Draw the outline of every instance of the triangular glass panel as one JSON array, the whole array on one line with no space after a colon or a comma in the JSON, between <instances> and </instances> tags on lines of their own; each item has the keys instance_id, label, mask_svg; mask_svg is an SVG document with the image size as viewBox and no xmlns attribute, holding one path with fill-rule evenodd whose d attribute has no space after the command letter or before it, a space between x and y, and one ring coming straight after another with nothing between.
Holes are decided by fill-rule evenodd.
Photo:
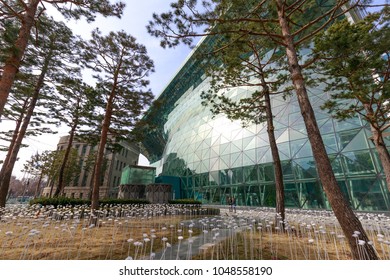
<instances>
[{"instance_id":1,"label":"triangular glass panel","mask_svg":"<svg viewBox=\"0 0 390 280\"><path fill-rule=\"evenodd\" d=\"M291 142L292 141L300 139L307 139L307 135L303 133L297 131L291 128L290 129L289 134Z\"/></svg>"},{"instance_id":2,"label":"triangular glass panel","mask_svg":"<svg viewBox=\"0 0 390 280\"><path fill-rule=\"evenodd\" d=\"M370 129L368 128L364 128L365 133L369 147L375 149L375 146L373 142L372 141L373 137L372 139L372 133ZM389 136L385 136L385 140L386 146L390 147L390 138ZM387 133L385 132L386 134L384 135L387 135Z\"/></svg>"},{"instance_id":3,"label":"triangular glass panel","mask_svg":"<svg viewBox=\"0 0 390 280\"><path fill-rule=\"evenodd\" d=\"M250 149L252 150L247 150L243 152L244 157L243 158L243 164L246 166L250 165L254 165L256 162L256 150L254 149Z\"/></svg>"},{"instance_id":4,"label":"triangular glass panel","mask_svg":"<svg viewBox=\"0 0 390 280\"><path fill-rule=\"evenodd\" d=\"M278 145L278 149L280 160L286 160L290 159L290 150L289 143L287 142L279 144Z\"/></svg>"},{"instance_id":5,"label":"triangular glass panel","mask_svg":"<svg viewBox=\"0 0 390 280\"><path fill-rule=\"evenodd\" d=\"M209 170L209 166L210 168L209 163L209 161L202 161L200 165L201 172L204 173L208 172Z\"/></svg>"},{"instance_id":6,"label":"triangular glass panel","mask_svg":"<svg viewBox=\"0 0 390 280\"><path fill-rule=\"evenodd\" d=\"M273 96L271 99L271 104L272 108L274 108L278 106L282 106L286 104L286 101L282 98L284 97L278 96Z\"/></svg>"},{"instance_id":7,"label":"triangular glass panel","mask_svg":"<svg viewBox=\"0 0 390 280\"><path fill-rule=\"evenodd\" d=\"M193 163L193 169L195 173L200 173L200 161L197 161Z\"/></svg>"},{"instance_id":8,"label":"triangular glass panel","mask_svg":"<svg viewBox=\"0 0 390 280\"><path fill-rule=\"evenodd\" d=\"M211 158L216 157L220 156L219 155L219 149L216 147L212 147L210 150L210 156Z\"/></svg>"},{"instance_id":9,"label":"triangular glass panel","mask_svg":"<svg viewBox=\"0 0 390 280\"><path fill-rule=\"evenodd\" d=\"M330 117L329 115L324 113L319 110L316 110L315 112L315 116L317 121L320 120L325 119L329 119Z\"/></svg>"},{"instance_id":10,"label":"triangular glass panel","mask_svg":"<svg viewBox=\"0 0 390 280\"><path fill-rule=\"evenodd\" d=\"M317 176L317 172L315 163L313 158L311 157L307 157L309 158L305 158L297 159L293 160L293 166L294 174L296 179L301 179L316 178Z\"/></svg>"},{"instance_id":11,"label":"triangular glass panel","mask_svg":"<svg viewBox=\"0 0 390 280\"><path fill-rule=\"evenodd\" d=\"M343 166L341 159L342 156L338 155L329 155L329 158L331 162L332 168L333 171L336 176L340 176L344 175Z\"/></svg>"},{"instance_id":12,"label":"triangular glass panel","mask_svg":"<svg viewBox=\"0 0 390 280\"><path fill-rule=\"evenodd\" d=\"M302 147L294 156L294 158L301 158L310 156L314 155L312 153L312 149L309 141L307 141Z\"/></svg>"},{"instance_id":13,"label":"triangular glass panel","mask_svg":"<svg viewBox=\"0 0 390 280\"><path fill-rule=\"evenodd\" d=\"M368 145L365 133L364 134L364 130L360 130L350 142L346 145L342 151L345 152L360 150L369 148L368 147Z\"/></svg>"},{"instance_id":14,"label":"triangular glass panel","mask_svg":"<svg viewBox=\"0 0 390 280\"><path fill-rule=\"evenodd\" d=\"M291 154L293 158L296 154L303 146L308 140L309 139L300 139L298 140L290 141L290 144Z\"/></svg>"},{"instance_id":15,"label":"triangular glass panel","mask_svg":"<svg viewBox=\"0 0 390 280\"><path fill-rule=\"evenodd\" d=\"M283 126L288 126L288 115L289 111L288 109L289 107L287 106L273 119L276 120Z\"/></svg>"},{"instance_id":16,"label":"triangular glass panel","mask_svg":"<svg viewBox=\"0 0 390 280\"><path fill-rule=\"evenodd\" d=\"M194 154L194 160L196 161L201 160L202 156L202 151L200 150L196 150Z\"/></svg>"},{"instance_id":17,"label":"triangular glass panel","mask_svg":"<svg viewBox=\"0 0 390 280\"><path fill-rule=\"evenodd\" d=\"M330 154L337 153L339 149L338 148L338 144L337 142L334 134L329 134L325 135L322 135L323 142L325 146L327 153Z\"/></svg>"},{"instance_id":18,"label":"triangular glass panel","mask_svg":"<svg viewBox=\"0 0 390 280\"><path fill-rule=\"evenodd\" d=\"M360 128L361 126L360 122L358 121L353 121L352 119L348 121L335 121L335 130L337 131L350 130L356 128Z\"/></svg>"},{"instance_id":19,"label":"triangular glass panel","mask_svg":"<svg viewBox=\"0 0 390 280\"><path fill-rule=\"evenodd\" d=\"M219 170L219 158L217 157L215 158L211 158L210 161L211 171Z\"/></svg>"},{"instance_id":20,"label":"triangular glass panel","mask_svg":"<svg viewBox=\"0 0 390 280\"><path fill-rule=\"evenodd\" d=\"M220 157L221 159L220 164L221 169L225 169L225 167L222 167L221 163L222 164L226 165L227 168L230 167L230 154L228 155L224 155Z\"/></svg>"},{"instance_id":21,"label":"triangular glass panel","mask_svg":"<svg viewBox=\"0 0 390 280\"><path fill-rule=\"evenodd\" d=\"M289 140L289 131L288 129L284 129L286 130L275 131L276 143L281 143L290 141Z\"/></svg>"},{"instance_id":22,"label":"triangular glass panel","mask_svg":"<svg viewBox=\"0 0 390 280\"><path fill-rule=\"evenodd\" d=\"M291 126L291 127L295 128L293 129L301 133L305 134L307 133L305 124L302 122L299 121L297 122Z\"/></svg>"},{"instance_id":23,"label":"triangular glass panel","mask_svg":"<svg viewBox=\"0 0 390 280\"><path fill-rule=\"evenodd\" d=\"M220 144L221 136L219 135L214 135L216 136L213 135L211 139L211 143L214 147L214 145L218 145Z\"/></svg>"},{"instance_id":24,"label":"triangular glass panel","mask_svg":"<svg viewBox=\"0 0 390 280\"><path fill-rule=\"evenodd\" d=\"M206 159L210 158L211 150L212 149L205 148L207 149L203 149L202 152L202 159Z\"/></svg>"},{"instance_id":25,"label":"triangular glass panel","mask_svg":"<svg viewBox=\"0 0 390 280\"><path fill-rule=\"evenodd\" d=\"M221 144L220 147L220 155L225 155L230 153L230 145L232 144L228 143L225 143L227 144Z\"/></svg>"},{"instance_id":26,"label":"triangular glass panel","mask_svg":"<svg viewBox=\"0 0 390 280\"><path fill-rule=\"evenodd\" d=\"M289 126L291 126L297 121L302 119L302 114L301 116L300 112L296 112L298 113L293 113L289 115Z\"/></svg>"},{"instance_id":27,"label":"triangular glass panel","mask_svg":"<svg viewBox=\"0 0 390 280\"><path fill-rule=\"evenodd\" d=\"M249 138L244 138L243 141L243 150L254 149L256 146L256 141L255 137L247 137Z\"/></svg>"},{"instance_id":28,"label":"triangular glass panel","mask_svg":"<svg viewBox=\"0 0 390 280\"><path fill-rule=\"evenodd\" d=\"M241 140L236 140L232 142L231 147L231 153L237 152L241 152L242 150L242 140L240 139Z\"/></svg>"},{"instance_id":29,"label":"triangular glass panel","mask_svg":"<svg viewBox=\"0 0 390 280\"><path fill-rule=\"evenodd\" d=\"M219 173L214 171L215 172L210 172L209 175L209 181L211 182L215 182L216 185L219 185L220 183L219 177Z\"/></svg>"},{"instance_id":30,"label":"triangular glass panel","mask_svg":"<svg viewBox=\"0 0 390 280\"><path fill-rule=\"evenodd\" d=\"M266 124L265 122L263 123L257 124L256 127L256 134L263 133L264 130L265 132L266 128Z\"/></svg>"},{"instance_id":31,"label":"triangular glass panel","mask_svg":"<svg viewBox=\"0 0 390 280\"><path fill-rule=\"evenodd\" d=\"M345 165L349 174L372 174L376 171L375 167L373 163L373 159L369 150L364 150L366 151L344 152L342 153Z\"/></svg>"},{"instance_id":32,"label":"triangular glass panel","mask_svg":"<svg viewBox=\"0 0 390 280\"><path fill-rule=\"evenodd\" d=\"M334 128L333 121L332 119L324 119L322 120L318 120L317 123L320 130L321 134L325 134L332 133L334 132Z\"/></svg>"},{"instance_id":33,"label":"triangular glass panel","mask_svg":"<svg viewBox=\"0 0 390 280\"><path fill-rule=\"evenodd\" d=\"M341 131L336 132L337 138L339 145L340 149L343 150L352 140L360 131L362 129L355 129L351 130Z\"/></svg>"},{"instance_id":34,"label":"triangular glass panel","mask_svg":"<svg viewBox=\"0 0 390 280\"><path fill-rule=\"evenodd\" d=\"M277 119L274 119L273 122L275 130L282 130L286 129L288 125L283 123L278 120L280 119L275 120Z\"/></svg>"},{"instance_id":35,"label":"triangular glass panel","mask_svg":"<svg viewBox=\"0 0 390 280\"><path fill-rule=\"evenodd\" d=\"M238 139L242 139L243 137L243 130L241 127L241 129L233 131L232 130L231 137L231 138L233 141Z\"/></svg>"},{"instance_id":36,"label":"triangular glass panel","mask_svg":"<svg viewBox=\"0 0 390 280\"><path fill-rule=\"evenodd\" d=\"M231 166L232 168L236 167L240 167L243 166L243 155L242 153L238 153L238 155L236 159L234 161L233 159L235 156L235 154L232 154L232 158L231 156L232 162Z\"/></svg>"},{"instance_id":37,"label":"triangular glass panel","mask_svg":"<svg viewBox=\"0 0 390 280\"><path fill-rule=\"evenodd\" d=\"M269 145L268 148L263 154L261 157L257 156L257 162L260 163L268 163L273 162L273 160L270 148L269 149Z\"/></svg>"},{"instance_id":38,"label":"triangular glass panel","mask_svg":"<svg viewBox=\"0 0 390 280\"><path fill-rule=\"evenodd\" d=\"M223 136L221 136L220 143L223 144L230 142L231 141L227 140L229 139Z\"/></svg>"},{"instance_id":39,"label":"triangular glass panel","mask_svg":"<svg viewBox=\"0 0 390 280\"><path fill-rule=\"evenodd\" d=\"M256 134L251 131L247 129L249 128L243 128L242 132L242 136L243 138L250 137L254 136Z\"/></svg>"},{"instance_id":40,"label":"triangular glass panel","mask_svg":"<svg viewBox=\"0 0 390 280\"><path fill-rule=\"evenodd\" d=\"M253 124L251 125L247 127L246 126L246 130L250 132L251 134L252 132L252 136L253 135L257 134L256 127L256 126L257 125Z\"/></svg>"}]
</instances>

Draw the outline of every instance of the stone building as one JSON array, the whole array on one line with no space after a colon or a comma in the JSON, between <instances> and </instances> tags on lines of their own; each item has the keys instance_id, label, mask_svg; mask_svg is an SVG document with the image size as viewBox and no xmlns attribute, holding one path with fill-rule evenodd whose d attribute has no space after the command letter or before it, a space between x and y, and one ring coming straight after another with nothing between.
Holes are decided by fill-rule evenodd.
<instances>
[{"instance_id":1,"label":"stone building","mask_svg":"<svg viewBox=\"0 0 390 280\"><path fill-rule=\"evenodd\" d=\"M100 198L111 197L117 197L118 193L118 187L120 184L121 173L124 168L129 165L137 165L140 152L137 145L124 142L120 145L124 148L120 151L114 153L107 150L105 156L106 161L104 166L105 171L102 177L102 180L100 188ZM81 141L75 140L73 146L77 151L80 158L80 163L81 167L80 172L71 183L64 187L64 195L68 197L85 199L89 197L92 188L93 172L93 167L86 171L84 167L87 163L87 159L98 149ZM43 189L42 196L48 197L55 192L55 185L50 183ZM61 137L57 146L57 150L62 150L66 148L68 142L69 136Z\"/></svg>"}]
</instances>

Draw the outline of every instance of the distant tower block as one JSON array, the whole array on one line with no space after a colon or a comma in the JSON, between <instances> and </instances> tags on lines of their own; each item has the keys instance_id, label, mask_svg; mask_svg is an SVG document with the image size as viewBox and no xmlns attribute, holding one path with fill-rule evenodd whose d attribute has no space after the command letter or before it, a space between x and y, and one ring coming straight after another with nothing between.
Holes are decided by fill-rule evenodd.
<instances>
[{"instance_id":1,"label":"distant tower block","mask_svg":"<svg viewBox=\"0 0 390 280\"><path fill-rule=\"evenodd\" d=\"M145 198L145 185L127 184L125 185L120 185L119 187L118 198L123 199L141 199Z\"/></svg>"},{"instance_id":2,"label":"distant tower block","mask_svg":"<svg viewBox=\"0 0 390 280\"><path fill-rule=\"evenodd\" d=\"M147 186L146 187L146 199L152 203L157 203L161 204L168 203L169 200L172 199L172 186L168 184L151 184Z\"/></svg>"}]
</instances>

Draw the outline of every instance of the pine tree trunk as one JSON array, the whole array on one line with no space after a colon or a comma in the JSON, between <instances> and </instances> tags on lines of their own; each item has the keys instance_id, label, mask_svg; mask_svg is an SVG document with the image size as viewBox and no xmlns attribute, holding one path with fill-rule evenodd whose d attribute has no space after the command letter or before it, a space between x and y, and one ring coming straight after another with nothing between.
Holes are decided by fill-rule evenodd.
<instances>
[{"instance_id":1,"label":"pine tree trunk","mask_svg":"<svg viewBox=\"0 0 390 280\"><path fill-rule=\"evenodd\" d=\"M77 117L71 128L71 129L67 146L61 166L59 171L59 175L58 184L56 190L53 197L57 197L63 192L65 183L64 182L65 169L68 162L69 157L72 147L75 133L78 122Z\"/></svg>"},{"instance_id":2,"label":"pine tree trunk","mask_svg":"<svg viewBox=\"0 0 390 280\"><path fill-rule=\"evenodd\" d=\"M267 125L267 130L270 147L273 160L274 172L275 183L276 201L276 216L275 221L277 226L283 226L283 224L279 224L279 221L285 221L285 200L284 187L282 167L281 163L278 149L274 132L274 128L273 119L272 109L270 97L270 89L268 84L265 78L265 74L263 70L267 65L263 65L263 64L255 46L251 46L256 55L258 64L259 78L261 82L262 92L264 97L265 105L265 110Z\"/></svg>"},{"instance_id":3,"label":"pine tree trunk","mask_svg":"<svg viewBox=\"0 0 390 280\"><path fill-rule=\"evenodd\" d=\"M354 213L348 203L345 199L338 185L332 169L331 164L326 152L310 101L308 97L305 83L298 59L297 53L292 36L290 32L287 19L284 13L284 2L281 0L276 0L278 16L279 22L286 46L286 50L290 74L297 96L300 108L305 124L309 140L311 145L319 176L324 190L336 217L349 243L353 258L360 259L360 253L356 238L352 236L356 230L360 232L359 239L365 241L364 249L366 250L369 259L379 259L372 246L368 244L369 239L359 220Z\"/></svg>"},{"instance_id":4,"label":"pine tree trunk","mask_svg":"<svg viewBox=\"0 0 390 280\"><path fill-rule=\"evenodd\" d=\"M98 209L99 205L99 189L101 182L102 171L102 167L108 135L111 119L113 107L113 102L115 97L116 85L115 81L109 97L106 107L106 111L102 125L100 140L97 152L96 161L94 169L93 186L91 197L91 210L94 211Z\"/></svg>"},{"instance_id":5,"label":"pine tree trunk","mask_svg":"<svg viewBox=\"0 0 390 280\"><path fill-rule=\"evenodd\" d=\"M371 125L370 125L373 137L373 142L375 146L380 160L382 165L384 174L385 176L387 187L390 193L390 155L388 150L384 142L384 140L381 132L377 130Z\"/></svg>"},{"instance_id":6,"label":"pine tree trunk","mask_svg":"<svg viewBox=\"0 0 390 280\"><path fill-rule=\"evenodd\" d=\"M5 180L8 175L8 165L11 160L13 150L17 141L18 135L23 122L24 114L24 112L27 106L28 101L26 100L23 106L22 112L19 117L17 121L17 124L14 130L13 134L7 153L0 171L0 208L5 206L7 198L9 188L10 178L7 184L6 180ZM2 187L3 185L9 187ZM11 172L11 177L12 175L12 170Z\"/></svg>"},{"instance_id":7,"label":"pine tree trunk","mask_svg":"<svg viewBox=\"0 0 390 280\"><path fill-rule=\"evenodd\" d=\"M16 126L13 132L12 139L11 139L5 159L4 159L2 167L0 171L0 186L3 179L5 172L6 167L10 160L12 153L13 148L16 142L20 128L23 122L24 114L25 111L28 103L28 98L24 103L23 105L22 112L18 118L16 122Z\"/></svg>"},{"instance_id":8,"label":"pine tree trunk","mask_svg":"<svg viewBox=\"0 0 390 280\"><path fill-rule=\"evenodd\" d=\"M43 170L40 175L38 180L37 185L34 196L34 198L38 198L40 195L40 187L44 173L43 174Z\"/></svg>"},{"instance_id":9,"label":"pine tree trunk","mask_svg":"<svg viewBox=\"0 0 390 280\"><path fill-rule=\"evenodd\" d=\"M285 198L284 193L284 186L282 168L274 131L273 118L270 99L269 93L268 92L264 94L265 100L266 111L267 125L267 131L270 144L270 147L273 160L274 170L275 175L276 201L276 212L279 216L283 222L285 219L285 206L284 202ZM276 226L280 226L279 224Z\"/></svg>"},{"instance_id":10,"label":"pine tree trunk","mask_svg":"<svg viewBox=\"0 0 390 280\"><path fill-rule=\"evenodd\" d=\"M9 158L6 162L7 163L4 167L4 173L0 174L2 175L0 183L0 207L5 207L6 199L13 170L21 145L26 133L29 124L37 103L39 95L41 89L44 84L44 78L47 72L49 63L51 59L51 51L46 58L36 85L34 91L30 104L22 125L20 129L17 137L14 143L13 143Z\"/></svg>"},{"instance_id":11,"label":"pine tree trunk","mask_svg":"<svg viewBox=\"0 0 390 280\"><path fill-rule=\"evenodd\" d=\"M30 34L35 21L35 16L37 9L38 5L41 0L30 0L28 5L26 3L26 10L22 17L22 24L19 30L18 37L15 43L15 47L16 51L12 52L12 55L6 59L3 69L3 72L0 81L0 117L3 113L4 107L7 101L11 88L13 84L24 54L25 50L27 46Z\"/></svg>"}]
</instances>

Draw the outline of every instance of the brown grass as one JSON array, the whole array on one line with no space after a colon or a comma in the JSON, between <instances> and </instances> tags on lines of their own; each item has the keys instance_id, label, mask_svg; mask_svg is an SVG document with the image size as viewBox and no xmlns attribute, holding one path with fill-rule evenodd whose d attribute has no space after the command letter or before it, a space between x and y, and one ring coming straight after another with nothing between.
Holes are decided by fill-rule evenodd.
<instances>
[{"instance_id":1,"label":"brown grass","mask_svg":"<svg viewBox=\"0 0 390 280\"><path fill-rule=\"evenodd\" d=\"M226 239L213 246L209 247L193 258L200 260L217 259L230 260L249 260L253 259L264 260L335 260L351 260L351 254L346 244L335 246L331 241L327 240L324 242L318 242L318 246L314 243L309 243L306 238L288 235L287 233L273 233L272 238L264 233L260 234L253 234L249 232L241 232L236 234L233 240Z\"/></svg>"},{"instance_id":2,"label":"brown grass","mask_svg":"<svg viewBox=\"0 0 390 280\"><path fill-rule=\"evenodd\" d=\"M183 236L184 240L189 237L188 224L184 225L183 221L201 218L198 216L175 214L157 216L148 214L123 216L117 218L108 216L99 220L98 226L89 227L89 219L77 219L70 215L48 215L49 211L38 215L32 214L20 214L24 212L11 212L7 216L3 216L0 222L0 259L13 260L25 259L44 260L50 259L57 260L122 260L130 256L136 259L149 259L151 252L161 252L164 248L163 236L173 245L178 242L178 237ZM307 229L304 222L300 228L301 219L290 227L296 229L282 232L271 226L266 217L249 227L248 223L241 224L233 234L229 234L227 238L217 239L215 243L204 245L200 248L193 248L194 252L200 253L192 259L244 260L249 259L335 260L352 259L346 240L335 235L342 231L339 227L331 223L327 226L325 222L323 227L313 226ZM382 259L390 259L390 248L378 241L377 234L383 232L386 228L377 226L368 231L370 238ZM216 218L222 222L227 220L237 222L237 219L224 215ZM203 230L193 227L192 236L200 234ZM143 245L138 247L134 244L139 243ZM248 216L246 221L252 220ZM217 222L210 220L210 224ZM209 234L213 234L209 227ZM384 238L388 238L387 231ZM259 229L261 224L263 229Z\"/></svg>"},{"instance_id":3,"label":"brown grass","mask_svg":"<svg viewBox=\"0 0 390 280\"><path fill-rule=\"evenodd\" d=\"M89 228L86 224L76 224L64 221L56 221L47 226L31 219L20 220L16 223L0 223L0 258L10 260L26 259L43 260L52 259L59 260L70 259L75 260L124 259L128 256L136 257L136 249L134 242L142 242L143 246L139 247L137 254L137 259L142 258L148 258L151 251L155 252L161 250L163 245L161 240L164 236L168 238L168 242L176 243L179 234L185 238L189 235L185 231L179 233L180 223L184 218L180 216L168 216L164 217L153 217L145 219L110 220L102 223L97 227L93 227ZM151 240L154 239L153 244L144 242L144 234ZM35 229L41 232L34 236L29 236L30 232ZM4 233L12 231L12 235L7 235ZM194 229L194 234L199 233ZM151 238L153 233L156 238ZM128 242L129 238L134 241ZM156 232L151 232L153 228Z\"/></svg>"}]
</instances>

